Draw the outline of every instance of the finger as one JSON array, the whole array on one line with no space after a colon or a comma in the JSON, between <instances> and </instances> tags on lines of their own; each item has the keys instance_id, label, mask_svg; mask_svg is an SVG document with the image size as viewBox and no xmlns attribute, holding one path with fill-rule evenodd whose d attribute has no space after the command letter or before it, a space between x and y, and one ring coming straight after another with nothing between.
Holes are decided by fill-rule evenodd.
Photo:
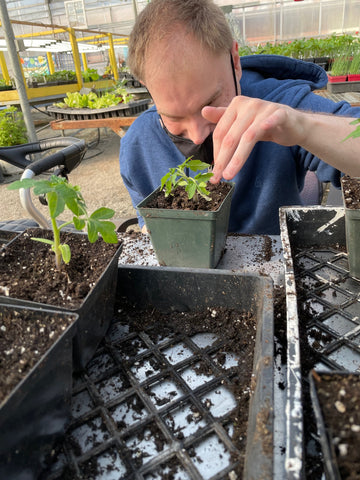
<instances>
[{"instance_id":1,"label":"finger","mask_svg":"<svg viewBox=\"0 0 360 480\"><path fill-rule=\"evenodd\" d=\"M203 117L210 122L216 124L220 119L224 113L226 109L225 107L218 107L204 106L201 112Z\"/></svg>"}]
</instances>

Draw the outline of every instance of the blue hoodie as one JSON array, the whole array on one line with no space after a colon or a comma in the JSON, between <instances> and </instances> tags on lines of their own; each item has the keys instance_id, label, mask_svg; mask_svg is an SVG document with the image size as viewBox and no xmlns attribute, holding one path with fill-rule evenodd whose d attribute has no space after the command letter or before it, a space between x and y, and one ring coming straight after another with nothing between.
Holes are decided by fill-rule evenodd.
<instances>
[{"instance_id":1,"label":"blue hoodie","mask_svg":"<svg viewBox=\"0 0 360 480\"><path fill-rule=\"evenodd\" d=\"M270 142L258 142L240 172L234 177L235 187L232 202L229 225L229 232L256 234L279 234L279 206L303 205L300 194L304 184L305 175L307 170L315 171L321 182L332 182L336 187L340 187L340 172L299 146L286 147ZM351 107L346 101L335 103L316 94L312 90L323 88L327 82L327 74L322 68L313 63L275 55L252 55L241 57L242 77L240 82L242 95L284 104L307 111L323 112L352 117L360 117L360 108ZM152 107L141 115L131 126L121 141L120 152L120 170L123 181L130 194L134 207L149 194L160 185L161 177L167 173L168 169L182 163L185 158L169 138L161 126L156 108ZM140 228L144 225L144 220L138 215Z\"/></svg>"}]
</instances>

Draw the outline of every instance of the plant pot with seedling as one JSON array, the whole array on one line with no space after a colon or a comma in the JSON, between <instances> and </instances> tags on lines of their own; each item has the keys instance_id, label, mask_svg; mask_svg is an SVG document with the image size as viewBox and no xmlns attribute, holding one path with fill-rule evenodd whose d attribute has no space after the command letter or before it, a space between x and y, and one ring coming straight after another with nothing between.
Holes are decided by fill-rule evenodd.
<instances>
[{"instance_id":1,"label":"plant pot with seedling","mask_svg":"<svg viewBox=\"0 0 360 480\"><path fill-rule=\"evenodd\" d=\"M179 267L208 268L215 268L222 255L227 235L231 201L234 187L232 183L222 182L216 185L209 183L212 173L202 173L209 168L207 164L189 157L182 164L175 168L171 168L167 174L162 178L160 186L141 202L137 206L139 213L143 216L154 249L160 265ZM193 178L184 172L187 168L196 174Z\"/></svg>"},{"instance_id":2,"label":"plant pot with seedling","mask_svg":"<svg viewBox=\"0 0 360 480\"><path fill-rule=\"evenodd\" d=\"M74 366L76 370L83 368L92 357L98 345L104 336L112 318L116 289L118 260L121 249L115 229L115 225L109 220L114 214L113 210L103 207L88 215L85 202L78 186L71 186L66 179L54 175L49 180L25 179L11 183L8 189L33 188L34 195L45 195L47 202L52 229L29 229L18 236L3 248L0 263L0 300L7 303L53 310L59 310L76 313L78 317L74 346ZM72 216L71 220L61 224L56 220L67 207ZM66 231L66 227L72 224L76 231ZM85 227L87 231L87 235L82 232Z\"/></svg>"},{"instance_id":3,"label":"plant pot with seedling","mask_svg":"<svg viewBox=\"0 0 360 480\"><path fill-rule=\"evenodd\" d=\"M341 179L341 183L342 193L345 211L345 223L346 245L348 256L349 267L350 275L360 280L360 177L351 177L345 174ZM349 138L355 138L360 137L360 126L358 126L345 140ZM355 124L353 125L360 123L360 119L357 119L350 123Z\"/></svg>"},{"instance_id":4,"label":"plant pot with seedling","mask_svg":"<svg viewBox=\"0 0 360 480\"><path fill-rule=\"evenodd\" d=\"M0 304L0 347L1 351L0 374L0 479L37 479L56 440L62 436L71 416L71 402L73 361L72 357L77 315L59 312Z\"/></svg>"}]
</instances>

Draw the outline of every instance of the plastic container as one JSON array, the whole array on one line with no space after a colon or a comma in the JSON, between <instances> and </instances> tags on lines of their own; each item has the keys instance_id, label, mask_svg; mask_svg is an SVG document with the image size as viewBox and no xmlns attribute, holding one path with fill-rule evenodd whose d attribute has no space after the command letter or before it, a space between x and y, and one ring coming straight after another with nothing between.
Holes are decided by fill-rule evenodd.
<instances>
[{"instance_id":1,"label":"plastic container","mask_svg":"<svg viewBox=\"0 0 360 480\"><path fill-rule=\"evenodd\" d=\"M187 210L148 208L147 203L157 194L158 188L136 206L144 220L155 252L160 265L176 267L211 268L216 267L222 255L228 230L231 202L234 184L219 208L215 211Z\"/></svg>"},{"instance_id":2,"label":"plastic container","mask_svg":"<svg viewBox=\"0 0 360 480\"><path fill-rule=\"evenodd\" d=\"M20 315L24 312L30 312L31 317L43 317L45 321L48 315L59 317L68 316L73 317L74 321L57 340L54 344L39 360L26 376L0 405L0 478L8 480L16 480L21 479L36 480L44 465L45 457L50 453L54 442L64 434L65 428L71 417L71 404L73 361L72 357L73 341L76 330L76 321L77 315L41 309L31 309L8 305L0 305L0 319L2 314L16 312Z\"/></svg>"},{"instance_id":3,"label":"plastic container","mask_svg":"<svg viewBox=\"0 0 360 480\"><path fill-rule=\"evenodd\" d=\"M82 370L92 357L97 347L103 338L109 326L113 312L117 283L117 269L118 261L122 247L121 243L104 271L78 308L68 309L64 307L22 299L12 297L1 296L0 301L5 304L12 304L32 308L36 308L74 313L78 315L76 334L74 341L74 371ZM78 235L82 233L74 233L74 235Z\"/></svg>"}]
</instances>

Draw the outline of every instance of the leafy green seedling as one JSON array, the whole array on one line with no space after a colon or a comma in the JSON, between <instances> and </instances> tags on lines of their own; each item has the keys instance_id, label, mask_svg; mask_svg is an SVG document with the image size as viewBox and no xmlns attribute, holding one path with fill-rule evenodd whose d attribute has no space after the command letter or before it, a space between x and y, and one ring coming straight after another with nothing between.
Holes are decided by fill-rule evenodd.
<instances>
[{"instance_id":1,"label":"leafy green seedling","mask_svg":"<svg viewBox=\"0 0 360 480\"><path fill-rule=\"evenodd\" d=\"M71 257L71 253L69 245L60 243L60 230L68 225L73 224L77 230L81 231L86 227L88 239L92 244L101 236L106 243L117 243L118 239L116 233L114 223L108 221L116 213L112 209L101 207L88 216L86 205L79 187L69 184L67 179L52 175L49 180L37 179L24 179L13 182L8 187L9 190L16 190L22 188L33 188L34 195L45 195L46 197L53 235L53 240L42 238L31 238L34 240L49 244L54 252L56 268L60 269L62 259L64 263L69 263ZM66 206L73 214L72 221L65 222L59 225L56 219L65 209Z\"/></svg>"},{"instance_id":2,"label":"leafy green seedling","mask_svg":"<svg viewBox=\"0 0 360 480\"><path fill-rule=\"evenodd\" d=\"M187 168L194 172L201 170L208 169L209 165L199 160L194 160L192 156L186 159L182 164L174 168L170 168L168 173L161 178L161 186L160 188L165 190L165 197L168 197L175 190L177 186L184 186L189 198L198 201L198 194L210 202L210 193L206 188L208 181L214 174L210 172L204 173L200 172L193 177L186 175L185 170Z\"/></svg>"},{"instance_id":3,"label":"leafy green seedling","mask_svg":"<svg viewBox=\"0 0 360 480\"><path fill-rule=\"evenodd\" d=\"M341 141L344 141L350 138L356 138L360 137L360 125L358 125L354 130L354 131L350 133L347 137L346 137ZM357 118L351 122L350 121L350 125L355 125L360 123L360 118Z\"/></svg>"}]
</instances>

